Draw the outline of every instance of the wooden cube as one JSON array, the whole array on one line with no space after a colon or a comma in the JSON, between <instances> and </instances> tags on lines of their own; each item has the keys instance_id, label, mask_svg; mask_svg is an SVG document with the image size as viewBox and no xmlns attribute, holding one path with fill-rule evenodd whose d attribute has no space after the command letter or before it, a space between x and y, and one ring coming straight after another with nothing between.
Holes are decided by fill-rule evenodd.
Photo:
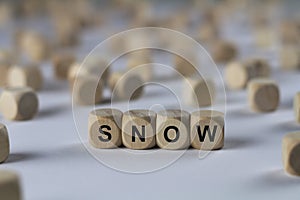
<instances>
[{"instance_id":1,"label":"wooden cube","mask_svg":"<svg viewBox=\"0 0 300 200\"><path fill-rule=\"evenodd\" d=\"M9 139L8 132L6 126L0 123L0 163L1 163L5 162L9 155L10 150Z\"/></svg>"},{"instance_id":2,"label":"wooden cube","mask_svg":"<svg viewBox=\"0 0 300 200\"><path fill-rule=\"evenodd\" d=\"M190 144L190 132L189 128L190 124L190 116L188 112L181 110L162 110L164 111L160 111L157 115L156 126L156 142L159 147L165 149L177 150L180 149L185 149L189 148Z\"/></svg>"},{"instance_id":3,"label":"wooden cube","mask_svg":"<svg viewBox=\"0 0 300 200\"><path fill-rule=\"evenodd\" d=\"M300 41L299 22L291 20L282 22L279 28L280 34L280 38L282 43L285 44L289 44L287 45L294 44L299 44Z\"/></svg>"},{"instance_id":4,"label":"wooden cube","mask_svg":"<svg viewBox=\"0 0 300 200\"><path fill-rule=\"evenodd\" d=\"M300 123L300 92L296 93L296 94L294 98L294 110L295 118L296 122Z\"/></svg>"},{"instance_id":5,"label":"wooden cube","mask_svg":"<svg viewBox=\"0 0 300 200\"><path fill-rule=\"evenodd\" d=\"M215 96L215 88L214 84L212 80L205 80L200 77L190 77L185 79L184 80L183 94L182 97L184 102L188 105L199 107L209 106L213 103Z\"/></svg>"},{"instance_id":6,"label":"wooden cube","mask_svg":"<svg viewBox=\"0 0 300 200\"><path fill-rule=\"evenodd\" d=\"M92 76L92 75L101 77L101 82L105 85L107 85L110 71L108 67L105 70L106 63L105 65L103 61L103 65L100 64L100 62L97 64L89 64L85 63L83 66L81 63L76 62L74 63L73 63L68 71L68 80L71 85L72 86L76 78L76 77L81 76Z\"/></svg>"},{"instance_id":7,"label":"wooden cube","mask_svg":"<svg viewBox=\"0 0 300 200\"><path fill-rule=\"evenodd\" d=\"M59 46L63 47L67 47L77 45L79 42L79 37L80 27L78 21L73 18L77 18L75 16L67 13L59 12L54 14L54 26L56 34L57 41Z\"/></svg>"},{"instance_id":8,"label":"wooden cube","mask_svg":"<svg viewBox=\"0 0 300 200\"><path fill-rule=\"evenodd\" d=\"M22 198L20 183L18 175L15 172L6 170L0 170L0 195L1 199L6 200L21 200Z\"/></svg>"},{"instance_id":9,"label":"wooden cube","mask_svg":"<svg viewBox=\"0 0 300 200\"><path fill-rule=\"evenodd\" d=\"M212 52L214 61L222 63L228 62L232 60L237 56L238 52L237 47L232 42L224 41L220 40L222 41L218 41L213 44L213 50Z\"/></svg>"},{"instance_id":10,"label":"wooden cube","mask_svg":"<svg viewBox=\"0 0 300 200\"><path fill-rule=\"evenodd\" d=\"M190 131L191 141L191 146L196 149L207 150L214 150L221 149L224 145L224 126L225 128L224 114L220 112L211 110L203 110L199 111L196 111L192 113L191 114L190 123L190 127L191 133Z\"/></svg>"},{"instance_id":11,"label":"wooden cube","mask_svg":"<svg viewBox=\"0 0 300 200\"><path fill-rule=\"evenodd\" d=\"M282 152L284 169L290 174L298 176L300 176L300 158L299 160L300 154L300 132L293 132L295 133L290 133L284 136L282 143Z\"/></svg>"},{"instance_id":12,"label":"wooden cube","mask_svg":"<svg viewBox=\"0 0 300 200\"><path fill-rule=\"evenodd\" d=\"M110 88L113 94L113 98L115 98L119 100L125 100L136 99L140 98L143 93L144 87L142 78L137 74L135 73L127 73L115 72L110 75L108 83Z\"/></svg>"},{"instance_id":13,"label":"wooden cube","mask_svg":"<svg viewBox=\"0 0 300 200\"><path fill-rule=\"evenodd\" d=\"M31 31L25 31L23 32L22 32L20 40L21 44L20 43L21 47L22 50L28 58L32 61L37 62L41 61L45 59L49 56L49 46L48 42L44 36L37 32Z\"/></svg>"},{"instance_id":14,"label":"wooden cube","mask_svg":"<svg viewBox=\"0 0 300 200\"><path fill-rule=\"evenodd\" d=\"M104 149L113 148L119 147L122 143L122 134L121 130L122 126L122 113L120 110L114 109L99 109L92 111L89 115L89 141L92 146L96 148Z\"/></svg>"},{"instance_id":15,"label":"wooden cube","mask_svg":"<svg viewBox=\"0 0 300 200\"><path fill-rule=\"evenodd\" d=\"M206 23L201 24L199 28L198 35L198 41L201 43L211 43L217 39L218 37L219 39L219 30L217 25L208 22L204 22Z\"/></svg>"},{"instance_id":16,"label":"wooden cube","mask_svg":"<svg viewBox=\"0 0 300 200\"><path fill-rule=\"evenodd\" d=\"M235 90L240 89L244 89L247 85L247 84L251 79L263 77L269 77L270 73L270 67L267 61L263 59L257 58L253 59L249 59L242 62L235 61L231 62L226 66L225 71L225 81L228 88Z\"/></svg>"},{"instance_id":17,"label":"wooden cube","mask_svg":"<svg viewBox=\"0 0 300 200\"><path fill-rule=\"evenodd\" d=\"M42 88L43 84L43 77L41 71L38 67L29 65L27 66L14 66L9 69L8 74L7 80L9 88L10 87L30 87L35 90L39 90Z\"/></svg>"},{"instance_id":18,"label":"wooden cube","mask_svg":"<svg viewBox=\"0 0 300 200\"><path fill-rule=\"evenodd\" d=\"M83 64L83 69L80 71L83 71L83 73L88 73L86 74L101 76L101 80L104 85L107 85L108 83L108 79L110 75L110 73L109 62L103 58L99 57L96 55L94 56L90 56Z\"/></svg>"},{"instance_id":19,"label":"wooden cube","mask_svg":"<svg viewBox=\"0 0 300 200\"><path fill-rule=\"evenodd\" d=\"M127 148L134 149L148 149L154 147L156 144L156 139L155 135L156 129L156 115L157 114L152 111L148 110L131 110L124 113L122 119L122 139L123 143Z\"/></svg>"},{"instance_id":20,"label":"wooden cube","mask_svg":"<svg viewBox=\"0 0 300 200\"><path fill-rule=\"evenodd\" d=\"M33 118L34 117L38 110L38 98L36 94L31 88L26 87L10 88L12 87L8 88L5 88L2 93L0 97L0 109L3 115L6 119L13 120L28 120Z\"/></svg>"},{"instance_id":21,"label":"wooden cube","mask_svg":"<svg viewBox=\"0 0 300 200\"><path fill-rule=\"evenodd\" d=\"M299 46L295 45L285 45L287 46L283 46L280 51L280 66L282 69L289 70L299 70L300 68L300 51Z\"/></svg>"},{"instance_id":22,"label":"wooden cube","mask_svg":"<svg viewBox=\"0 0 300 200\"><path fill-rule=\"evenodd\" d=\"M279 104L280 95L279 93L279 89L277 85L273 80L267 79L252 79L248 84L248 98L249 104L252 110L259 112L270 112L276 110Z\"/></svg>"},{"instance_id":23,"label":"wooden cube","mask_svg":"<svg viewBox=\"0 0 300 200\"><path fill-rule=\"evenodd\" d=\"M197 72L197 66L193 66L189 61L178 55L174 55L174 65L177 72L181 75L185 77L188 77L196 74Z\"/></svg>"},{"instance_id":24,"label":"wooden cube","mask_svg":"<svg viewBox=\"0 0 300 200\"><path fill-rule=\"evenodd\" d=\"M73 92L73 99L75 103L83 105L92 105L100 103L103 97L103 85L101 81L97 76L87 75L83 76L78 76L75 82L74 81Z\"/></svg>"},{"instance_id":25,"label":"wooden cube","mask_svg":"<svg viewBox=\"0 0 300 200\"><path fill-rule=\"evenodd\" d=\"M10 66L11 65L9 65L5 63L0 63L0 87L6 86L7 84L7 77Z\"/></svg>"},{"instance_id":26,"label":"wooden cube","mask_svg":"<svg viewBox=\"0 0 300 200\"><path fill-rule=\"evenodd\" d=\"M53 63L54 71L56 78L65 80L66 79L68 78L68 72L72 65L75 61L75 57L71 54L67 53L59 53L61 54L56 54L53 58Z\"/></svg>"},{"instance_id":27,"label":"wooden cube","mask_svg":"<svg viewBox=\"0 0 300 200\"><path fill-rule=\"evenodd\" d=\"M254 32L254 34L255 42L258 47L264 48L268 47L272 45L275 40L276 42L276 36L274 30L272 30L272 28L264 26L265 27L257 27Z\"/></svg>"}]
</instances>

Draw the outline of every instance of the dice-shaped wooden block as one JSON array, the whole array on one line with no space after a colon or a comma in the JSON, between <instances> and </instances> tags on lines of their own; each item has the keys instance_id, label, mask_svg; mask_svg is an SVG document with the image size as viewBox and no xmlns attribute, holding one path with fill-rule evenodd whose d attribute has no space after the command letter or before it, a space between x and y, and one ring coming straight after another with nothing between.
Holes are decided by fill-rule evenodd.
<instances>
[{"instance_id":1,"label":"dice-shaped wooden block","mask_svg":"<svg viewBox=\"0 0 300 200\"><path fill-rule=\"evenodd\" d=\"M22 50L31 61L37 62L41 61L45 59L49 56L49 52L50 50L48 42L46 38L41 34L37 32L31 31L23 31L21 35L20 41Z\"/></svg>"},{"instance_id":2,"label":"dice-shaped wooden block","mask_svg":"<svg viewBox=\"0 0 300 200\"><path fill-rule=\"evenodd\" d=\"M196 111L192 113L191 112L190 123L190 127L191 133L190 131L191 139L191 146L194 148L204 150L214 150L221 149L224 145L224 128L225 124L224 119L224 114L220 112L216 111L208 110L203 110L199 111Z\"/></svg>"},{"instance_id":3,"label":"dice-shaped wooden block","mask_svg":"<svg viewBox=\"0 0 300 200\"><path fill-rule=\"evenodd\" d=\"M92 105L100 103L102 99L103 95L103 85L101 81L97 76L90 75L87 75L83 76L78 76L73 86L73 99L76 104L85 105Z\"/></svg>"},{"instance_id":4,"label":"dice-shaped wooden block","mask_svg":"<svg viewBox=\"0 0 300 200\"><path fill-rule=\"evenodd\" d=\"M275 81L269 79L257 78L259 79L254 79L249 82L247 88L248 86L248 99L251 109L258 112L270 112L276 110L278 106L280 97L279 90L279 89Z\"/></svg>"},{"instance_id":5,"label":"dice-shaped wooden block","mask_svg":"<svg viewBox=\"0 0 300 200\"><path fill-rule=\"evenodd\" d=\"M300 123L300 92L296 93L296 94L294 98L294 110L295 118L296 122Z\"/></svg>"},{"instance_id":6,"label":"dice-shaped wooden block","mask_svg":"<svg viewBox=\"0 0 300 200\"><path fill-rule=\"evenodd\" d=\"M122 140L125 147L132 149L148 149L154 147L156 144L156 139L155 135L156 131L156 113L152 111L148 110L131 110L124 113L123 112L122 125Z\"/></svg>"},{"instance_id":7,"label":"dice-shaped wooden block","mask_svg":"<svg viewBox=\"0 0 300 200\"><path fill-rule=\"evenodd\" d=\"M190 116L188 112L181 110L164 110L157 113L156 130L156 142L159 147L165 149L177 150L180 149L185 149L189 148L190 144L190 128L189 130L190 122Z\"/></svg>"},{"instance_id":8,"label":"dice-shaped wooden block","mask_svg":"<svg viewBox=\"0 0 300 200\"><path fill-rule=\"evenodd\" d=\"M182 97L185 103L192 106L199 107L209 106L213 103L215 96L215 88L214 84L212 80L207 80L203 79L200 77L190 77L184 79L184 84Z\"/></svg>"},{"instance_id":9,"label":"dice-shaped wooden block","mask_svg":"<svg viewBox=\"0 0 300 200\"><path fill-rule=\"evenodd\" d=\"M7 78L9 88L10 87L30 87L35 90L38 90L42 88L43 83L43 79L41 71L38 67L34 66L14 66L9 69Z\"/></svg>"},{"instance_id":10,"label":"dice-shaped wooden block","mask_svg":"<svg viewBox=\"0 0 300 200\"><path fill-rule=\"evenodd\" d=\"M18 175L15 172L6 170L0 170L0 195L1 199L6 200L21 200L22 198L20 183Z\"/></svg>"},{"instance_id":11,"label":"dice-shaped wooden block","mask_svg":"<svg viewBox=\"0 0 300 200\"><path fill-rule=\"evenodd\" d=\"M75 58L72 54L68 53L63 52L65 53L56 54L53 58L53 65L54 71L56 78L60 79L64 79L63 80L68 78L68 72L72 65L75 61Z\"/></svg>"},{"instance_id":12,"label":"dice-shaped wooden block","mask_svg":"<svg viewBox=\"0 0 300 200\"><path fill-rule=\"evenodd\" d=\"M191 76L197 73L197 66L193 66L189 61L178 55L174 55L174 65L177 72L181 75L185 77Z\"/></svg>"},{"instance_id":13,"label":"dice-shaped wooden block","mask_svg":"<svg viewBox=\"0 0 300 200\"><path fill-rule=\"evenodd\" d=\"M6 86L7 84L7 76L10 66L9 64L5 63L1 63L1 60L0 62L0 87Z\"/></svg>"},{"instance_id":14,"label":"dice-shaped wooden block","mask_svg":"<svg viewBox=\"0 0 300 200\"><path fill-rule=\"evenodd\" d=\"M142 95L144 90L143 79L138 74L134 73L126 73L124 74L120 72L116 72L112 73L109 79L109 86L113 94L113 98L115 98L119 100L129 100L138 99Z\"/></svg>"},{"instance_id":15,"label":"dice-shaped wooden block","mask_svg":"<svg viewBox=\"0 0 300 200\"><path fill-rule=\"evenodd\" d=\"M4 161L8 158L10 150L9 139L7 128L5 127L6 126L0 123L0 163L6 162Z\"/></svg>"},{"instance_id":16,"label":"dice-shaped wooden block","mask_svg":"<svg viewBox=\"0 0 300 200\"><path fill-rule=\"evenodd\" d=\"M284 45L280 51L280 66L282 69L291 70L299 70L300 68L300 50L298 46L296 45Z\"/></svg>"},{"instance_id":17,"label":"dice-shaped wooden block","mask_svg":"<svg viewBox=\"0 0 300 200\"><path fill-rule=\"evenodd\" d=\"M233 89L235 90L240 89L244 89L247 85L248 82L252 79L256 78L269 77L271 69L270 66L266 60L258 58L249 59L242 62L235 61L228 63L225 69L225 78L226 84L229 89Z\"/></svg>"},{"instance_id":18,"label":"dice-shaped wooden block","mask_svg":"<svg viewBox=\"0 0 300 200\"><path fill-rule=\"evenodd\" d=\"M12 55L7 51L2 49L0 49L0 87L7 86L7 77L8 71L11 66L12 59L13 60L14 60Z\"/></svg>"},{"instance_id":19,"label":"dice-shaped wooden block","mask_svg":"<svg viewBox=\"0 0 300 200\"><path fill-rule=\"evenodd\" d=\"M299 160L300 154L300 132L293 132L295 133L290 133L284 136L282 143L282 152L284 169L290 174L300 176L300 158Z\"/></svg>"},{"instance_id":20,"label":"dice-shaped wooden block","mask_svg":"<svg viewBox=\"0 0 300 200\"><path fill-rule=\"evenodd\" d=\"M222 41L222 40L214 43L213 48L213 59L217 62L228 62L234 59L237 55L238 51L236 46L232 42L226 41Z\"/></svg>"},{"instance_id":21,"label":"dice-shaped wooden block","mask_svg":"<svg viewBox=\"0 0 300 200\"><path fill-rule=\"evenodd\" d=\"M36 94L31 88L25 87L20 87L16 88L5 88L2 93L0 97L0 109L3 115L6 119L13 120L28 120L33 118L37 112L38 110L38 98Z\"/></svg>"},{"instance_id":22,"label":"dice-shaped wooden block","mask_svg":"<svg viewBox=\"0 0 300 200\"><path fill-rule=\"evenodd\" d=\"M102 149L115 148L119 147L122 143L122 138L121 134L122 134L121 130L122 126L122 113L120 110L114 109L99 109L92 111L89 115L89 141L90 143L93 147Z\"/></svg>"}]
</instances>

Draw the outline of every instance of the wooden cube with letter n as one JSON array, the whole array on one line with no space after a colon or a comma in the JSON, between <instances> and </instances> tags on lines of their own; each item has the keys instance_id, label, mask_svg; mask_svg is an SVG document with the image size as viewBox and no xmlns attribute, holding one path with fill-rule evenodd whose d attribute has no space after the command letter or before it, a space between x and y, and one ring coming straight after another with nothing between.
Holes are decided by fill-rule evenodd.
<instances>
[{"instance_id":1,"label":"wooden cube with letter n","mask_svg":"<svg viewBox=\"0 0 300 200\"><path fill-rule=\"evenodd\" d=\"M89 116L88 126L89 128L89 141L92 146L96 148L106 149L111 148L115 148L121 145L122 143L121 132L121 128L122 112L116 109L98 109L93 111L92 111Z\"/></svg>"},{"instance_id":2,"label":"wooden cube with letter n","mask_svg":"<svg viewBox=\"0 0 300 200\"><path fill-rule=\"evenodd\" d=\"M156 129L156 113L152 111L148 110L132 110L128 111L123 114L122 125L122 139L123 143L127 148L136 149L148 149L154 147L156 143L155 133Z\"/></svg>"},{"instance_id":3,"label":"wooden cube with letter n","mask_svg":"<svg viewBox=\"0 0 300 200\"><path fill-rule=\"evenodd\" d=\"M190 122L191 123L190 127L191 133L191 146L194 148L204 150L213 150L220 149L223 147L224 143L224 114L220 112L216 111L206 110L202 110L200 111L192 112Z\"/></svg>"}]
</instances>

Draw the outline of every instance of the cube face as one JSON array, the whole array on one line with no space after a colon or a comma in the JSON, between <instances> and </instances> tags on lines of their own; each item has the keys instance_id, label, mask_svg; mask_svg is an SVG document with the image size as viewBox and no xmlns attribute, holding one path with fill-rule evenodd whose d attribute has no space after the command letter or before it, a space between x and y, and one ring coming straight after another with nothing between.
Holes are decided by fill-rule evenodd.
<instances>
[{"instance_id":1,"label":"cube face","mask_svg":"<svg viewBox=\"0 0 300 200\"><path fill-rule=\"evenodd\" d=\"M62 54L57 54L53 59L53 65L56 78L61 79L67 79L68 77L68 72L72 65L75 61L75 57L73 55L69 54L64 54L64 53Z\"/></svg>"},{"instance_id":2,"label":"cube face","mask_svg":"<svg viewBox=\"0 0 300 200\"><path fill-rule=\"evenodd\" d=\"M205 80L199 77L200 78L187 78L184 80L184 84L183 97L186 104L189 105L197 107L201 107L210 106L214 102L215 92L215 87L213 81L209 80Z\"/></svg>"},{"instance_id":3,"label":"cube face","mask_svg":"<svg viewBox=\"0 0 300 200\"><path fill-rule=\"evenodd\" d=\"M300 92L299 92L295 95L294 100L294 110L295 118L296 122L300 123Z\"/></svg>"},{"instance_id":4,"label":"cube face","mask_svg":"<svg viewBox=\"0 0 300 200\"><path fill-rule=\"evenodd\" d=\"M17 174L11 171L4 170L0 170L0 186L1 184L0 191L0 195L1 199L10 200L21 200L22 198L19 180Z\"/></svg>"},{"instance_id":5,"label":"cube face","mask_svg":"<svg viewBox=\"0 0 300 200\"><path fill-rule=\"evenodd\" d=\"M257 58L248 59L242 62L231 62L226 66L225 77L226 82L227 86L231 89L244 89L247 85L247 83L253 79L261 77L268 77L270 74L270 67L267 61L263 59Z\"/></svg>"},{"instance_id":6,"label":"cube face","mask_svg":"<svg viewBox=\"0 0 300 200\"><path fill-rule=\"evenodd\" d=\"M296 132L294 133L290 133L288 134L283 138L282 147L283 163L285 171L293 175L300 176L300 159L299 161L300 153L300 132Z\"/></svg>"},{"instance_id":7,"label":"cube face","mask_svg":"<svg viewBox=\"0 0 300 200\"><path fill-rule=\"evenodd\" d=\"M291 45L284 45L280 53L280 65L282 69L289 70L295 70L300 69L300 51L298 47Z\"/></svg>"},{"instance_id":8,"label":"cube face","mask_svg":"<svg viewBox=\"0 0 300 200\"><path fill-rule=\"evenodd\" d=\"M0 108L4 117L7 119L12 120L28 120L33 118L37 112L38 110L38 99L36 94L31 88L27 88L26 87L22 88L6 88L2 93L0 99Z\"/></svg>"},{"instance_id":9,"label":"cube face","mask_svg":"<svg viewBox=\"0 0 300 200\"><path fill-rule=\"evenodd\" d=\"M155 133L156 129L156 115L154 112L147 110L130 110L132 111L128 111L123 114L122 125L122 140L124 145L129 148L134 149L148 149L154 147L156 143Z\"/></svg>"},{"instance_id":10,"label":"cube face","mask_svg":"<svg viewBox=\"0 0 300 200\"><path fill-rule=\"evenodd\" d=\"M8 157L10 150L9 139L8 132L6 128L3 124L0 123L0 163L6 162L5 161Z\"/></svg>"},{"instance_id":11,"label":"cube face","mask_svg":"<svg viewBox=\"0 0 300 200\"><path fill-rule=\"evenodd\" d=\"M234 90L241 89L245 88L249 79L249 75L246 68L242 63L234 61L235 62L231 62L226 66L225 71L225 79L227 87Z\"/></svg>"},{"instance_id":12,"label":"cube face","mask_svg":"<svg viewBox=\"0 0 300 200\"><path fill-rule=\"evenodd\" d=\"M189 119L189 115L190 114L185 111L177 110L169 110L161 112L160 111L157 115L156 130L156 142L159 147L165 149L175 150L180 149L187 149L190 145Z\"/></svg>"},{"instance_id":13,"label":"cube face","mask_svg":"<svg viewBox=\"0 0 300 200\"><path fill-rule=\"evenodd\" d=\"M9 69L10 68L8 64L0 63L0 86L3 87L1 86L6 86L7 84L7 76Z\"/></svg>"},{"instance_id":14,"label":"cube face","mask_svg":"<svg viewBox=\"0 0 300 200\"><path fill-rule=\"evenodd\" d=\"M89 119L89 141L90 143L93 147L102 149L115 148L119 147L122 144L121 129L122 112L118 110L114 109L99 109L94 111L93 110L90 114Z\"/></svg>"},{"instance_id":15,"label":"cube face","mask_svg":"<svg viewBox=\"0 0 300 200\"><path fill-rule=\"evenodd\" d=\"M279 91L278 87L274 81L267 79L253 79L255 80L250 81L248 85L248 98L251 109L258 112L270 112L276 110L279 104Z\"/></svg>"},{"instance_id":16,"label":"cube face","mask_svg":"<svg viewBox=\"0 0 300 200\"><path fill-rule=\"evenodd\" d=\"M30 87L35 90L38 90L42 88L43 82L43 78L40 69L34 66L28 66L22 67L18 66L14 66L9 70L7 80L8 78L8 85L11 87Z\"/></svg>"},{"instance_id":17,"label":"cube face","mask_svg":"<svg viewBox=\"0 0 300 200\"><path fill-rule=\"evenodd\" d=\"M191 114L191 122L190 126L191 132L191 146L194 148L204 150L214 150L221 149L224 145L224 114L216 111L196 111Z\"/></svg>"},{"instance_id":18,"label":"cube face","mask_svg":"<svg viewBox=\"0 0 300 200\"><path fill-rule=\"evenodd\" d=\"M237 49L235 45L233 43L226 41L219 41L214 44L213 53L213 59L217 62L228 62L232 60L236 57L237 53Z\"/></svg>"}]
</instances>

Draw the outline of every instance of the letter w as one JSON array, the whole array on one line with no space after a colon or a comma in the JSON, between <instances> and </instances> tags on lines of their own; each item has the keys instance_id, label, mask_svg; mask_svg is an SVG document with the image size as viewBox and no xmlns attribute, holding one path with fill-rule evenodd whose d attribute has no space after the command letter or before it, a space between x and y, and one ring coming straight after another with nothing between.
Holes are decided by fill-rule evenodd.
<instances>
[{"instance_id":1,"label":"letter w","mask_svg":"<svg viewBox=\"0 0 300 200\"><path fill-rule=\"evenodd\" d=\"M210 126L206 125L204 126L204 130L202 134L201 127L199 126L197 126L197 129L200 142L204 142L206 135L207 131L208 133L208 134L210 142L214 142L215 138L216 131L217 129L217 125L214 125L213 129L213 133L211 133Z\"/></svg>"}]
</instances>

